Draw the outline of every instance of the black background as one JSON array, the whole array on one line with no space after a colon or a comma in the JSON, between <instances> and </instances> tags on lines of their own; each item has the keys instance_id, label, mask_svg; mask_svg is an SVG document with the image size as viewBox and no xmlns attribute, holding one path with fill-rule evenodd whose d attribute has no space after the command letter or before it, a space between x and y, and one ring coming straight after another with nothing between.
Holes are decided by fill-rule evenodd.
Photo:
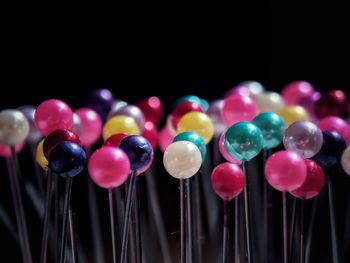
<instances>
[{"instance_id":1,"label":"black background","mask_svg":"<svg viewBox=\"0 0 350 263\"><path fill-rule=\"evenodd\" d=\"M300 79L309 81L321 92L336 88L348 91L350 83L348 62L350 58L347 24L342 13L343 7L335 3L304 2L266 3L254 4L248 1L244 3L217 1L211 3L164 1L116 3L112 6L105 5L57 6L46 7L42 6L18 6L8 12L3 23L3 30L1 34L2 53L0 108L15 108L24 104L36 105L48 98L63 99L75 108L82 106L88 91L101 86L111 89L116 98L131 102L150 95L160 96L167 110L177 97L187 94L195 94L210 100L222 97L226 90L244 80L258 80L269 90L280 91L287 82ZM176 231L178 210L170 208L177 207L177 182L171 181L171 190L175 197L163 200L169 231ZM320 238L328 241L317 243L317 249L325 249L315 259L317 263L322 257L329 263L329 231L321 224ZM3 255L19 260L11 250L15 246L10 237L5 234L1 239L8 243L2 248ZM9 193L5 190L2 197L9 209L11 205ZM40 237L40 227L33 230ZM1 189L6 188L8 182L4 181ZM344 207L344 203L340 200L339 206ZM28 158L22 155L24 162Z\"/></svg>"}]
</instances>

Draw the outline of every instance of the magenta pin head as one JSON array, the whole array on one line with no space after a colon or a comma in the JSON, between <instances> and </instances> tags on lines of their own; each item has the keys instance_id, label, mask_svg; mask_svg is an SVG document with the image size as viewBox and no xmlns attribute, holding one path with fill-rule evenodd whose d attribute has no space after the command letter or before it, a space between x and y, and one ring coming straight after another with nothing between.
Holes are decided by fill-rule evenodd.
<instances>
[{"instance_id":1,"label":"magenta pin head","mask_svg":"<svg viewBox=\"0 0 350 263\"><path fill-rule=\"evenodd\" d=\"M47 100L41 103L38 107L35 112L35 124L41 133L45 136L54 131L60 129L70 129L73 124L73 113L70 107L64 102L60 100L53 99Z\"/></svg>"},{"instance_id":2,"label":"magenta pin head","mask_svg":"<svg viewBox=\"0 0 350 263\"><path fill-rule=\"evenodd\" d=\"M90 176L95 183L99 186L103 188L111 189L119 186L125 182L131 172L130 167L130 163L127 155L121 149L113 147L108 146L104 146L93 153L89 161L88 165L88 169Z\"/></svg>"},{"instance_id":3,"label":"magenta pin head","mask_svg":"<svg viewBox=\"0 0 350 263\"><path fill-rule=\"evenodd\" d=\"M229 201L238 195L242 190L244 186L245 182L245 178L242 170L238 165L231 163L226 162L218 165L213 171L211 175L211 183L214 190L224 201Z\"/></svg>"}]
</instances>

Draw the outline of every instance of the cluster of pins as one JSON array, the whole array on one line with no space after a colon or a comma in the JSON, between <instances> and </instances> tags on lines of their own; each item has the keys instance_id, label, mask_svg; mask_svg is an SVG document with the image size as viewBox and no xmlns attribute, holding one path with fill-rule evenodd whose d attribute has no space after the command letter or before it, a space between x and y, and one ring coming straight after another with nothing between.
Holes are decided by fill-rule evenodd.
<instances>
[{"instance_id":1,"label":"cluster of pins","mask_svg":"<svg viewBox=\"0 0 350 263\"><path fill-rule=\"evenodd\" d=\"M106 262L108 251L102 245L102 234L96 185L108 190L108 199L111 247L111 262L182 262L235 262L239 263L268 262L311 262L312 244L317 208L328 202L330 228L331 263L349 262L350 235L344 234L345 243L340 245L334 196L334 171L339 165L350 176L350 126L344 118L348 117L346 96L341 90L334 90L321 95L308 82L300 81L289 83L280 94L266 91L259 82L249 81L232 88L223 99L210 103L194 95L184 96L176 101L161 131L156 130L163 116L162 102L156 97L145 98L134 105L114 99L110 91L101 88L90 93L86 107L73 111L65 102L58 100L46 100L37 107L27 106L0 112L0 154L6 158L15 215L15 225L1 205L0 219L18 243L24 263L41 262ZM163 163L166 171L180 182L180 211L179 230L175 234L179 247L169 240L174 237L167 232L161 208L152 166L157 145L163 154ZM88 253L79 247L71 199L73 178L82 172L86 165L90 176L86 180L94 258L83 258ZM154 242L144 235L142 206L139 177L148 172L146 179L150 209L160 247L158 256L150 260L147 256L158 251L145 251L145 242ZM39 257L33 257L22 195L23 187L42 219L42 236ZM33 158L42 170L36 169L37 186L22 177L17 153L24 147L26 141L32 151ZM282 252L277 251L271 241L279 226L274 225L272 207L280 209ZM309 222L305 223L305 201L312 198L312 209ZM276 190L281 191L280 202L275 202ZM65 182L65 191L59 191L60 180ZM251 170L262 170L260 179ZM214 192L222 199L221 205ZM103 144L99 141L102 134ZM263 158L256 158L261 153Z\"/></svg>"}]
</instances>

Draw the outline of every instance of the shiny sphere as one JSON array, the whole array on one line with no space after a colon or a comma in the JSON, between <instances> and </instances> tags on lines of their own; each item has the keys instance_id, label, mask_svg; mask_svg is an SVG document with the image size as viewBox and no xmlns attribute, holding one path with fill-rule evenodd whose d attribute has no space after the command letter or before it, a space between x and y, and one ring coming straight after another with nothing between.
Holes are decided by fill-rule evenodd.
<instances>
[{"instance_id":1,"label":"shiny sphere","mask_svg":"<svg viewBox=\"0 0 350 263\"><path fill-rule=\"evenodd\" d=\"M257 94L254 98L255 101L259 112L277 112L282 108L283 108L285 104L283 98L278 93L274 92L264 92L260 94Z\"/></svg>"},{"instance_id":2,"label":"shiny sphere","mask_svg":"<svg viewBox=\"0 0 350 263\"><path fill-rule=\"evenodd\" d=\"M206 157L207 151L207 147L203 138L198 135L197 133L193 132L182 132L184 133L180 133L174 137L173 142L182 141L189 141L193 143L197 146L201 153L202 159L202 161L204 161Z\"/></svg>"},{"instance_id":3,"label":"shiny sphere","mask_svg":"<svg viewBox=\"0 0 350 263\"><path fill-rule=\"evenodd\" d=\"M216 166L211 175L211 184L213 189L216 193L221 198L226 201L230 201L235 197L242 192L245 182L245 177L241 168L237 165L229 162L225 162L220 164Z\"/></svg>"},{"instance_id":4,"label":"shiny sphere","mask_svg":"<svg viewBox=\"0 0 350 263\"><path fill-rule=\"evenodd\" d=\"M249 80L251 81L245 81L240 83L239 85L244 86L246 86L249 90L252 96L254 97L259 94L263 93L265 90L265 89L262 84L256 81L255 81Z\"/></svg>"},{"instance_id":5,"label":"shiny sphere","mask_svg":"<svg viewBox=\"0 0 350 263\"><path fill-rule=\"evenodd\" d=\"M75 112L80 118L82 126L82 134L78 137L80 137L81 144L86 147L90 147L93 144L100 138L102 130L102 121L100 117L97 112L89 108L80 108Z\"/></svg>"},{"instance_id":6,"label":"shiny sphere","mask_svg":"<svg viewBox=\"0 0 350 263\"><path fill-rule=\"evenodd\" d=\"M88 171L91 178L98 186L109 189L117 187L121 185L126 181L128 177L131 172L129 159L125 153L120 148L110 147L106 146L99 149L94 152L91 156L89 160L88 167Z\"/></svg>"},{"instance_id":7,"label":"shiny sphere","mask_svg":"<svg viewBox=\"0 0 350 263\"><path fill-rule=\"evenodd\" d=\"M248 88L247 86L241 85L237 85L232 88L227 92L225 93L224 98L226 98L232 95L250 96L252 96L252 94Z\"/></svg>"},{"instance_id":8,"label":"shiny sphere","mask_svg":"<svg viewBox=\"0 0 350 263\"><path fill-rule=\"evenodd\" d=\"M194 102L189 101L185 101L178 104L175 107L170 115L170 120L173 128L174 127L176 129L179 122L182 117L186 114L190 112L203 112L201 106L198 104Z\"/></svg>"},{"instance_id":9,"label":"shiny sphere","mask_svg":"<svg viewBox=\"0 0 350 263\"><path fill-rule=\"evenodd\" d=\"M126 116L121 115L113 117L106 122L103 128L103 132L102 133L104 140L106 140L111 136L115 134L122 133L124 133L128 135L138 135L140 134L140 130L137 124L133 118Z\"/></svg>"},{"instance_id":10,"label":"shiny sphere","mask_svg":"<svg viewBox=\"0 0 350 263\"><path fill-rule=\"evenodd\" d=\"M218 146L219 147L219 151L223 158L228 162L241 165L241 161L233 158L227 151L224 144L225 144L225 133L222 133L219 139Z\"/></svg>"},{"instance_id":11,"label":"shiny sphere","mask_svg":"<svg viewBox=\"0 0 350 263\"><path fill-rule=\"evenodd\" d=\"M307 168L307 174L306 179L302 185L298 188L297 189L290 192L292 195L298 198L303 199L309 199L314 197L319 194L319 193L322 189L324 187L325 181L325 177L322 168L315 162L311 160L305 160L306 170Z\"/></svg>"},{"instance_id":12,"label":"shiny sphere","mask_svg":"<svg viewBox=\"0 0 350 263\"><path fill-rule=\"evenodd\" d=\"M70 130L66 129L62 129L51 132L44 140L43 147L43 151L46 158L48 159L50 155L50 151L58 144L61 142L68 141L76 143L81 146L79 138L75 133Z\"/></svg>"},{"instance_id":13,"label":"shiny sphere","mask_svg":"<svg viewBox=\"0 0 350 263\"><path fill-rule=\"evenodd\" d=\"M350 125L344 120L338 117L334 116L330 116L322 119L317 122L317 126L323 131L327 131L327 130L331 131L335 131L339 133L343 138L348 145L350 142Z\"/></svg>"},{"instance_id":14,"label":"shiny sphere","mask_svg":"<svg viewBox=\"0 0 350 263\"><path fill-rule=\"evenodd\" d=\"M284 121L286 127L287 127L291 124L297 121L308 121L309 119L309 117L307 113L303 107L299 106L291 105L293 106L287 106L280 109L277 113L283 120L283 123Z\"/></svg>"},{"instance_id":15,"label":"shiny sphere","mask_svg":"<svg viewBox=\"0 0 350 263\"><path fill-rule=\"evenodd\" d=\"M323 142L323 136L322 132L316 125L311 122L307 121L297 121L290 125L286 130L283 137L283 143L286 149L294 152L304 158L310 158L316 155L320 150L322 146Z\"/></svg>"},{"instance_id":16,"label":"shiny sphere","mask_svg":"<svg viewBox=\"0 0 350 263\"><path fill-rule=\"evenodd\" d=\"M178 179L186 179L191 177L196 174L199 170L202 163L202 159L201 154L198 148L194 143L187 141L178 141L169 145L166 149L163 156L163 163L166 170L170 175Z\"/></svg>"},{"instance_id":17,"label":"shiny sphere","mask_svg":"<svg viewBox=\"0 0 350 263\"><path fill-rule=\"evenodd\" d=\"M83 169L86 161L86 153L79 144L73 142L65 141L58 144L51 150L49 158L49 167L51 171L61 176L66 177L73 177L80 173Z\"/></svg>"},{"instance_id":18,"label":"shiny sphere","mask_svg":"<svg viewBox=\"0 0 350 263\"><path fill-rule=\"evenodd\" d=\"M25 141L29 133L29 129L30 129L28 121L22 112L17 110L7 109L9 110L4 110L0 112L0 144L10 146L14 146Z\"/></svg>"},{"instance_id":19,"label":"shiny sphere","mask_svg":"<svg viewBox=\"0 0 350 263\"><path fill-rule=\"evenodd\" d=\"M334 131L323 131L323 144L321 149L318 154L314 157L316 161L324 167L328 167L327 168L331 167L340 162L340 159L343 152L346 148L346 144L343 138L338 132Z\"/></svg>"},{"instance_id":20,"label":"shiny sphere","mask_svg":"<svg viewBox=\"0 0 350 263\"><path fill-rule=\"evenodd\" d=\"M137 106L131 105L130 104L125 106L124 106L117 110L113 112L110 112L109 117L110 118L121 115L126 116L132 117L136 122L137 123L140 130L142 130L144 126L145 120L144 116L142 112Z\"/></svg>"},{"instance_id":21,"label":"shiny sphere","mask_svg":"<svg viewBox=\"0 0 350 263\"><path fill-rule=\"evenodd\" d=\"M185 114L180 120L178 124L177 131L178 133L187 132L195 132L204 139L204 141L208 144L211 140L214 134L214 127L212 122L208 116L204 113L198 112L192 112Z\"/></svg>"},{"instance_id":22,"label":"shiny sphere","mask_svg":"<svg viewBox=\"0 0 350 263\"><path fill-rule=\"evenodd\" d=\"M259 114L253 119L252 123L254 124L261 130L263 138L263 148L268 149L269 149L273 148L277 146L282 142L283 134L285 130L285 126L283 121L281 117L275 113L271 112L264 112Z\"/></svg>"},{"instance_id":23,"label":"shiny sphere","mask_svg":"<svg viewBox=\"0 0 350 263\"><path fill-rule=\"evenodd\" d=\"M123 150L126 154L128 157L130 161L131 169L135 171L141 169L145 167L151 162L153 154L153 149L150 143L144 137L137 135L132 135L123 139L120 143L119 148Z\"/></svg>"},{"instance_id":24,"label":"shiny sphere","mask_svg":"<svg viewBox=\"0 0 350 263\"><path fill-rule=\"evenodd\" d=\"M36 109L34 106L29 105L26 105L16 108L23 113L27 119L29 124L29 133L27 137L27 141L31 144L35 144L39 142L42 137L42 135L38 129L36 128L35 123L34 117Z\"/></svg>"},{"instance_id":25,"label":"shiny sphere","mask_svg":"<svg viewBox=\"0 0 350 263\"><path fill-rule=\"evenodd\" d=\"M321 95L323 96L316 102L315 107L315 112L317 117L319 118L323 118L329 116L347 117L347 98L344 92L340 90L333 90Z\"/></svg>"},{"instance_id":26,"label":"shiny sphere","mask_svg":"<svg viewBox=\"0 0 350 263\"><path fill-rule=\"evenodd\" d=\"M96 111L100 116L104 121L111 109L114 102L114 98L113 95L110 90L104 88L100 88L95 90L94 90L89 93L86 103L87 107L92 109Z\"/></svg>"},{"instance_id":27,"label":"shiny sphere","mask_svg":"<svg viewBox=\"0 0 350 263\"><path fill-rule=\"evenodd\" d=\"M70 129L73 124L73 113L70 107L64 102L60 100L50 99L52 100L47 100L41 103L37 108L35 112L35 124L38 130L45 136L55 130L60 129Z\"/></svg>"},{"instance_id":28,"label":"shiny sphere","mask_svg":"<svg viewBox=\"0 0 350 263\"><path fill-rule=\"evenodd\" d=\"M175 107L179 104L183 102L192 102L198 104L196 105L201 105L202 101L201 100L198 96L194 95L187 95L183 96L175 101Z\"/></svg>"},{"instance_id":29,"label":"shiny sphere","mask_svg":"<svg viewBox=\"0 0 350 263\"><path fill-rule=\"evenodd\" d=\"M162 118L163 114L163 106L161 100L157 97L153 96L148 98L143 99L136 103L136 104L142 111L145 117L145 120L148 121L153 122L157 126L160 122Z\"/></svg>"},{"instance_id":30,"label":"shiny sphere","mask_svg":"<svg viewBox=\"0 0 350 263\"><path fill-rule=\"evenodd\" d=\"M225 139L224 144L226 149L231 156L236 159L243 161L248 161L258 155L261 150L263 146L263 137L260 129L255 125L251 123L247 122L240 122L235 124L228 129L225 134Z\"/></svg>"},{"instance_id":31,"label":"shiny sphere","mask_svg":"<svg viewBox=\"0 0 350 263\"><path fill-rule=\"evenodd\" d=\"M306 166L304 160L300 156L293 152L287 151L279 151L269 157L266 163L265 168L265 176L269 184L274 188L280 191L292 191L297 189L302 186L306 179L307 173Z\"/></svg>"},{"instance_id":32,"label":"shiny sphere","mask_svg":"<svg viewBox=\"0 0 350 263\"><path fill-rule=\"evenodd\" d=\"M257 107L255 102L251 97L236 95L232 95L226 98L225 98L223 106L221 112L221 116L223 121L226 125L230 126L238 122L245 121L250 121L255 117L258 112Z\"/></svg>"},{"instance_id":33,"label":"shiny sphere","mask_svg":"<svg viewBox=\"0 0 350 263\"><path fill-rule=\"evenodd\" d=\"M313 95L315 91L314 87L309 83L305 81L295 81L286 85L283 89L281 93L286 104L289 105L294 105L299 104L300 101Z\"/></svg>"},{"instance_id":34,"label":"shiny sphere","mask_svg":"<svg viewBox=\"0 0 350 263\"><path fill-rule=\"evenodd\" d=\"M118 133L120 134L115 134L111 136L104 142L103 146L118 147L119 147L120 143L124 138L128 137L129 136L123 133Z\"/></svg>"}]
</instances>

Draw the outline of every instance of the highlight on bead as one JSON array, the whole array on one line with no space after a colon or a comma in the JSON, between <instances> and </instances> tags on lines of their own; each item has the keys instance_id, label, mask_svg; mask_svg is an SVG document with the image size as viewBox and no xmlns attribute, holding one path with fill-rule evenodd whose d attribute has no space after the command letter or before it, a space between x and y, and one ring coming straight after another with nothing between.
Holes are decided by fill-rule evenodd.
<instances>
[{"instance_id":1,"label":"highlight on bead","mask_svg":"<svg viewBox=\"0 0 350 263\"><path fill-rule=\"evenodd\" d=\"M70 107L64 102L60 100L52 99L51 100L47 100L41 103L37 108L35 112L35 124L39 131L45 136L57 129L70 129L73 124L73 113Z\"/></svg>"},{"instance_id":2,"label":"highlight on bead","mask_svg":"<svg viewBox=\"0 0 350 263\"><path fill-rule=\"evenodd\" d=\"M169 145L165 150L163 158L163 163L166 170L170 175L178 179L184 179L189 178L195 175L199 171L202 161L201 153L197 146L193 143L188 141L178 141Z\"/></svg>"},{"instance_id":3,"label":"highlight on bead","mask_svg":"<svg viewBox=\"0 0 350 263\"><path fill-rule=\"evenodd\" d=\"M104 124L102 135L104 140L108 139L112 135L120 133L124 133L128 135L139 135L140 133L140 129L135 121L132 117L121 115L110 118L106 123Z\"/></svg>"},{"instance_id":4,"label":"highlight on bead","mask_svg":"<svg viewBox=\"0 0 350 263\"><path fill-rule=\"evenodd\" d=\"M178 124L177 131L178 133L185 132L195 132L203 138L207 145L210 142L213 137L214 133L214 127L212 122L209 117L205 113L197 112L191 112L186 114L180 119L180 120Z\"/></svg>"},{"instance_id":5,"label":"highlight on bead","mask_svg":"<svg viewBox=\"0 0 350 263\"><path fill-rule=\"evenodd\" d=\"M289 151L279 151L269 157L266 163L265 168L265 176L269 184L274 188L280 191L284 191L289 192L297 189L302 186L307 176L307 169L304 160L300 156L293 152Z\"/></svg>"},{"instance_id":6,"label":"highlight on bead","mask_svg":"<svg viewBox=\"0 0 350 263\"><path fill-rule=\"evenodd\" d=\"M257 126L252 123L248 122L239 122L230 127L225 133L224 144L227 151L232 157L238 160L244 161L248 161L258 155L262 149L263 145L263 137L261 131Z\"/></svg>"},{"instance_id":7,"label":"highlight on bead","mask_svg":"<svg viewBox=\"0 0 350 263\"><path fill-rule=\"evenodd\" d=\"M216 166L211 175L211 184L213 189L220 198L227 201L231 200L239 194L240 194L243 189L245 182L245 178L242 170L238 165L231 163L225 162L227 163L222 163Z\"/></svg>"},{"instance_id":8,"label":"highlight on bead","mask_svg":"<svg viewBox=\"0 0 350 263\"><path fill-rule=\"evenodd\" d=\"M25 116L22 112L17 110L8 109L0 111L0 144L10 146L14 146L25 141L29 133L29 125L28 121Z\"/></svg>"}]
</instances>

